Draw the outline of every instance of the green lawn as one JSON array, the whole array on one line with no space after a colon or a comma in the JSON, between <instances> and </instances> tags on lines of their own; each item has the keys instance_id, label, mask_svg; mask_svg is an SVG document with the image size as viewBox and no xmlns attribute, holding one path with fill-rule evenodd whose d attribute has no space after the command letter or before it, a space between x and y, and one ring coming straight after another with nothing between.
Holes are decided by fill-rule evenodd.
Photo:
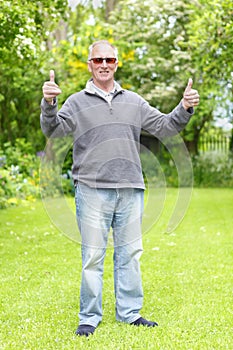
<instances>
[{"instance_id":1,"label":"green lawn","mask_svg":"<svg viewBox=\"0 0 233 350\"><path fill-rule=\"evenodd\" d=\"M104 318L94 335L88 338L74 336L74 332L78 324L79 292L81 264L79 244L69 239L55 228L48 217L40 201L23 207L18 207L0 211L1 253L1 330L0 349L11 349L15 350L26 349L34 350L65 349L123 350L138 349L180 350L191 349L233 349L233 219L233 189L194 189L190 205L185 217L179 226L171 233L165 233L166 225L174 205L176 190L168 190L163 213L152 229L143 236L144 248L141 263L145 298L142 316L159 322L159 327L150 329L122 324L115 321L112 264L112 247L107 250L105 266L103 303L104 307Z\"/></svg>"}]
</instances>

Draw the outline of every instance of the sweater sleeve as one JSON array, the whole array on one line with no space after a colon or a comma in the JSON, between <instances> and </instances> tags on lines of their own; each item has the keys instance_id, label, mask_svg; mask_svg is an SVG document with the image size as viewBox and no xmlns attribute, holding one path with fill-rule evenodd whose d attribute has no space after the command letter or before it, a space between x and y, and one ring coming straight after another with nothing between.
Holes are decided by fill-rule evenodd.
<instances>
[{"instance_id":1,"label":"sweater sleeve","mask_svg":"<svg viewBox=\"0 0 233 350\"><path fill-rule=\"evenodd\" d=\"M181 101L170 113L166 114L161 113L159 110L151 106L144 100L142 100L141 113L142 128L153 135L158 138L162 138L170 136L174 136L184 129L194 112L192 108L185 110Z\"/></svg>"},{"instance_id":2,"label":"sweater sleeve","mask_svg":"<svg viewBox=\"0 0 233 350\"><path fill-rule=\"evenodd\" d=\"M75 123L74 114L69 99L65 102L61 109L58 112L57 104L57 100L54 105L51 105L43 98L41 102L41 109L40 122L42 131L46 137L53 137L51 138L61 137L72 134L75 129Z\"/></svg>"}]
</instances>

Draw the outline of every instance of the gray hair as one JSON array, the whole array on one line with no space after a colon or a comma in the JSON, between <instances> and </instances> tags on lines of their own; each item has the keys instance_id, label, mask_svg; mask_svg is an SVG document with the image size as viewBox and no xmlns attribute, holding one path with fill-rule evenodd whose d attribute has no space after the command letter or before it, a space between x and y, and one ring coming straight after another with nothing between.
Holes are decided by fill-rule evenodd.
<instances>
[{"instance_id":1,"label":"gray hair","mask_svg":"<svg viewBox=\"0 0 233 350\"><path fill-rule=\"evenodd\" d=\"M114 51L115 57L117 60L118 62L118 49L108 41L106 40L100 40L93 43L93 44L89 46L89 49L88 60L92 59L91 58L93 49L95 46L104 44L110 46Z\"/></svg>"}]
</instances>

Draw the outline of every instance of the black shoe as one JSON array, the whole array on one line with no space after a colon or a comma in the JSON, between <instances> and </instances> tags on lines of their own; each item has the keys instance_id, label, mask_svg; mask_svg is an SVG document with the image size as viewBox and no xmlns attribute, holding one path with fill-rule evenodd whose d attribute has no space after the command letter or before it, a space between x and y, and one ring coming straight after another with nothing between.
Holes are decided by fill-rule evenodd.
<instances>
[{"instance_id":1,"label":"black shoe","mask_svg":"<svg viewBox=\"0 0 233 350\"><path fill-rule=\"evenodd\" d=\"M155 322L149 321L141 317L135 321L129 324L132 324L130 325L141 326L139 325L150 327L154 327L159 325Z\"/></svg>"},{"instance_id":2,"label":"black shoe","mask_svg":"<svg viewBox=\"0 0 233 350\"><path fill-rule=\"evenodd\" d=\"M93 334L95 330L95 327L94 327L90 325L87 325L83 324L85 325L80 325L76 331L75 334L79 336L84 336L88 337L88 336Z\"/></svg>"}]
</instances>

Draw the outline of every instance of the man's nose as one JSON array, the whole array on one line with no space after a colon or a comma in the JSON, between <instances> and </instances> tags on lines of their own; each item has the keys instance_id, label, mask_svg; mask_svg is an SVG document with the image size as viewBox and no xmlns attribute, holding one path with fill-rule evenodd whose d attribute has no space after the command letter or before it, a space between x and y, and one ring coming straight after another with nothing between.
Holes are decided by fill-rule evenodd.
<instances>
[{"instance_id":1,"label":"man's nose","mask_svg":"<svg viewBox=\"0 0 233 350\"><path fill-rule=\"evenodd\" d=\"M106 59L104 59L102 65L102 66L107 67Z\"/></svg>"}]
</instances>

